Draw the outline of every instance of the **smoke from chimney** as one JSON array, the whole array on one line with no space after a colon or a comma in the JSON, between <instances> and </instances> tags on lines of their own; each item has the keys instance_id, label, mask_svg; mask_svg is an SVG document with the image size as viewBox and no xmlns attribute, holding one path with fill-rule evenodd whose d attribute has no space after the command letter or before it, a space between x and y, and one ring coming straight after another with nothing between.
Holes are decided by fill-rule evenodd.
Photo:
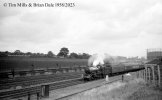
<instances>
[{"instance_id":1,"label":"smoke from chimney","mask_svg":"<svg viewBox=\"0 0 162 100\"><path fill-rule=\"evenodd\" d=\"M106 54L95 54L91 56L88 60L88 66L96 66L100 64L103 65L105 63L110 63L110 64L114 62L113 56L112 58L109 54L104 53Z\"/></svg>"}]
</instances>

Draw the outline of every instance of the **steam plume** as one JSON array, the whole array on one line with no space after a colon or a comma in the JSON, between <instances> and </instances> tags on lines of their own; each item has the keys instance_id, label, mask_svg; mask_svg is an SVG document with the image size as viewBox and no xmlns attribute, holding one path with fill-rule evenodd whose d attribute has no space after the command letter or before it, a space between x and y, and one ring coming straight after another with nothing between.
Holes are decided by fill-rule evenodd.
<instances>
[{"instance_id":1,"label":"steam plume","mask_svg":"<svg viewBox=\"0 0 162 100\"><path fill-rule=\"evenodd\" d=\"M90 57L88 61L88 66L97 66L99 64L110 63L110 64L114 62L114 61L113 57L108 54L104 53L106 54L95 54Z\"/></svg>"}]
</instances>

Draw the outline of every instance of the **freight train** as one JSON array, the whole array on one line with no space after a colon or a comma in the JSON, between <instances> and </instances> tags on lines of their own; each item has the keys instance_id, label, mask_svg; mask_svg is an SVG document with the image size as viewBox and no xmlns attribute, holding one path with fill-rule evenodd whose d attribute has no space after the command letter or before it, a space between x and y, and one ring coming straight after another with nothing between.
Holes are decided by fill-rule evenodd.
<instances>
[{"instance_id":1,"label":"freight train","mask_svg":"<svg viewBox=\"0 0 162 100\"><path fill-rule=\"evenodd\" d=\"M84 70L83 79L86 80L92 80L106 77L107 74L109 76L122 74L135 71L139 70L144 69L144 65L126 65L119 63L121 64L113 64L108 63L101 65L102 64L98 64L97 66L89 66Z\"/></svg>"}]
</instances>

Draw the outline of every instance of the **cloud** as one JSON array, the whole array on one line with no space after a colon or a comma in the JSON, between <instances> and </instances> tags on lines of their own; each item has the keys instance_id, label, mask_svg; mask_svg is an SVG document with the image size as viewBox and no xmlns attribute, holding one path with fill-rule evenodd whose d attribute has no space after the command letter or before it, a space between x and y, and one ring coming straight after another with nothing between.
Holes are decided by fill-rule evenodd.
<instances>
[{"instance_id":1,"label":"cloud","mask_svg":"<svg viewBox=\"0 0 162 100\"><path fill-rule=\"evenodd\" d=\"M46 52L49 50L59 51L60 48L65 46L69 48L71 52L87 52L92 54L99 52L107 53L113 55L138 56L145 56L145 50L148 48L161 48L162 38L161 31L162 33L162 1L160 0L125 0L103 0L102 2L99 0L83 0L79 1L73 0L68 2L75 2L76 6L73 8L38 8L40 7L32 8L15 8L13 9L9 8L5 8L1 9L0 22L0 46L3 47L1 50L12 50L17 49L42 52ZM54 1L48 0L47 2L60 2L60 1ZM46 1L32 1L31 2L44 2ZM26 1L29 2L31 1L29 0ZM68 1L61 1L64 2Z\"/></svg>"},{"instance_id":2,"label":"cloud","mask_svg":"<svg viewBox=\"0 0 162 100\"><path fill-rule=\"evenodd\" d=\"M1 8L0 11L0 19L2 19L8 17L17 15L19 12L17 10L11 9Z\"/></svg>"},{"instance_id":3,"label":"cloud","mask_svg":"<svg viewBox=\"0 0 162 100\"><path fill-rule=\"evenodd\" d=\"M2 25L1 30L1 36L2 40L4 40L8 38L10 38L10 40L16 40L18 39L20 41L37 42L35 43L42 42L48 42L52 39L57 39L63 37L63 33L65 33L67 29L65 26L66 26L60 18L61 15L53 14L54 15L49 14L53 12L52 10L45 11L47 10L40 10L36 12L27 12L24 14L17 16L12 17L5 20L4 21L4 22L7 22Z\"/></svg>"}]
</instances>

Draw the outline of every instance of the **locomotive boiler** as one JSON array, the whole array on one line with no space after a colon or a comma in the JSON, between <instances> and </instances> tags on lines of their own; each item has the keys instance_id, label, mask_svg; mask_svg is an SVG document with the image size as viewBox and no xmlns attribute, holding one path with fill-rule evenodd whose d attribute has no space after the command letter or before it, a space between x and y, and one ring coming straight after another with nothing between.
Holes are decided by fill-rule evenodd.
<instances>
[{"instance_id":1,"label":"locomotive boiler","mask_svg":"<svg viewBox=\"0 0 162 100\"><path fill-rule=\"evenodd\" d=\"M112 73L112 68L110 64L99 64L96 66L88 66L85 70L83 75L83 79L86 80L92 80L106 77L106 75L111 75Z\"/></svg>"}]
</instances>

